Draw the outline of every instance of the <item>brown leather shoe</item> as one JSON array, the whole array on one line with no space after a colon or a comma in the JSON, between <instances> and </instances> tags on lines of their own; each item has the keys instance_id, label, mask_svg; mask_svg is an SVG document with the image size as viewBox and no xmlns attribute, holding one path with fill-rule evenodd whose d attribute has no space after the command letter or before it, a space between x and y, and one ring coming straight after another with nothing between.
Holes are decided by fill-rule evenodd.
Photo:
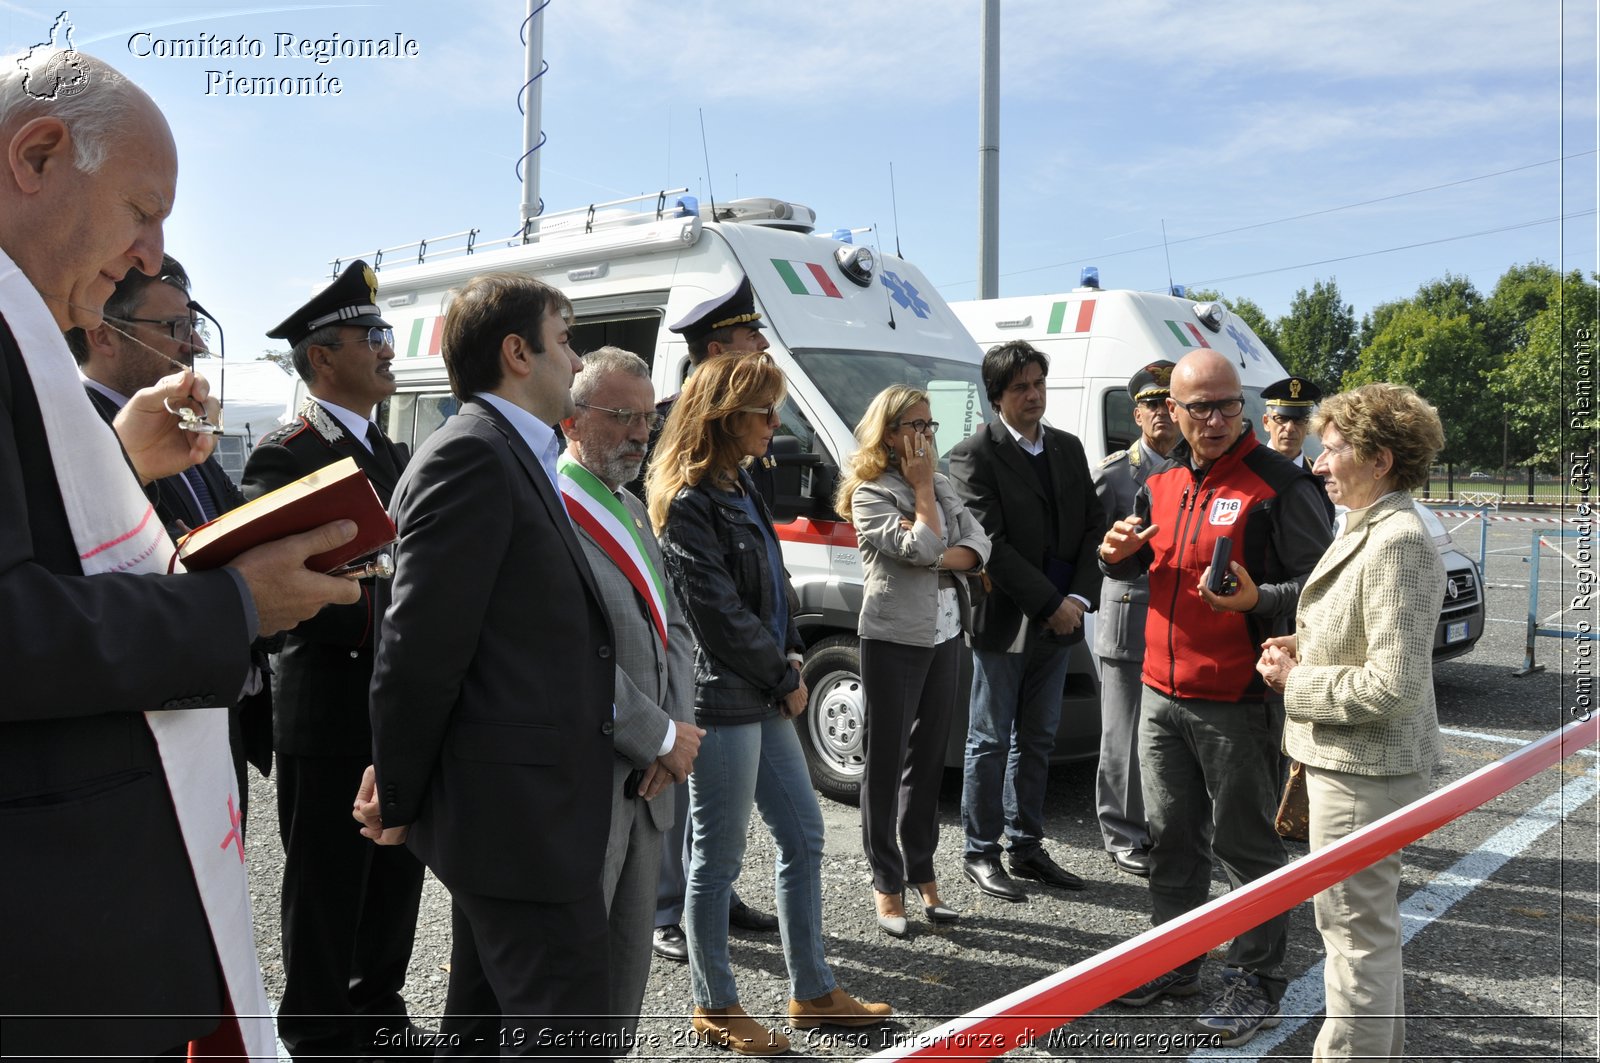
<instances>
[{"instance_id":1,"label":"brown leather shoe","mask_svg":"<svg viewBox=\"0 0 1600 1063\"><path fill-rule=\"evenodd\" d=\"M710 1045L730 1049L736 1053L752 1055L772 1055L787 1052L791 1044L783 1033L767 1028L747 1014L739 1004L735 1003L725 1008L717 1009L705 1009L697 1006L693 1009L692 1028L702 1041Z\"/></svg>"},{"instance_id":2,"label":"brown leather shoe","mask_svg":"<svg viewBox=\"0 0 1600 1063\"><path fill-rule=\"evenodd\" d=\"M788 1011L791 1026L799 1028L810 1028L826 1024L850 1027L873 1025L884 1021L894 1013L888 1003L861 1003L837 986L827 995L807 1001L789 1000Z\"/></svg>"}]
</instances>

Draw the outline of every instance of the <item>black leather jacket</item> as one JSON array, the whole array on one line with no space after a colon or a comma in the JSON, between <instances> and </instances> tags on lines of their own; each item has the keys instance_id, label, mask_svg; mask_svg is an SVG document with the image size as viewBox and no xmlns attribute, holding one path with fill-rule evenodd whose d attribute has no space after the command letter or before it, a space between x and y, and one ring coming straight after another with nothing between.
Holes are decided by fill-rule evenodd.
<instances>
[{"instance_id":1,"label":"black leather jacket","mask_svg":"<svg viewBox=\"0 0 1600 1063\"><path fill-rule=\"evenodd\" d=\"M660 541L667 575L695 633L696 723L701 725L753 723L778 714L778 702L797 687L800 675L787 659L787 652L800 652L804 647L791 613L784 646L774 640L770 622L774 610L773 585L762 529L751 521L735 497L703 484L682 489L671 503ZM747 472L739 473L744 491L753 497L769 531L772 526L768 509Z\"/></svg>"}]
</instances>

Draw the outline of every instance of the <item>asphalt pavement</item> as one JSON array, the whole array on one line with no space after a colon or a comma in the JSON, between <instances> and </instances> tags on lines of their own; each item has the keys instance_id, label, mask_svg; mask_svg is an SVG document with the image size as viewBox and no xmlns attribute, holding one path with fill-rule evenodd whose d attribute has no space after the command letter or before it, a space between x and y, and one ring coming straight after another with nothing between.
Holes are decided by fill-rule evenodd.
<instances>
[{"instance_id":1,"label":"asphalt pavement","mask_svg":"<svg viewBox=\"0 0 1600 1063\"><path fill-rule=\"evenodd\" d=\"M1438 1059L1597 1059L1597 959L1600 955L1600 861L1597 857L1597 757L1591 748L1408 847L1401 893L1406 922L1407 1058ZM959 777L948 772L940 805L939 875L946 901L964 912L961 923L936 927L913 913L910 939L893 940L876 928L856 809L821 800L827 831L823 889L827 954L841 985L861 998L892 1002L896 1019L880 1029L797 1031L794 1054L848 1060L894 1045L1090 957L1149 928L1145 882L1116 870L1101 849L1093 811L1093 766L1077 764L1052 769L1047 809L1048 847L1059 862L1088 880L1080 894L1023 882L1029 901L1015 905L982 895L960 875ZM1534 655L1545 670L1518 677L1526 656L1532 536L1557 530L1558 524L1499 522L1490 524L1485 562L1488 610L1485 634L1471 654L1435 666L1435 684L1446 755L1435 773L1436 786L1453 781L1562 726L1580 693L1578 675L1594 675L1595 656L1568 638L1540 637ZM1061 1058L1308 1058L1320 1019L1322 950L1308 901L1292 911L1286 973L1291 982L1281 1026L1234 1050L1193 1050L1191 1017L1218 986L1216 963L1207 964L1207 994L1139 1009L1107 1004L1012 1056ZM271 999L282 994L282 965L277 933L279 848L271 783L253 779L249 851L259 953ZM690 999L687 967L656 958L646 996L636 1057L721 1056L688 1039ZM444 1001L449 951L448 896L429 877L406 994L416 1022L434 1029ZM750 1013L783 1016L789 993L777 935L735 932L730 947L742 1003ZM1597 623L1593 604L1574 610L1580 542L1552 540L1567 556L1543 549L1535 614L1547 627ZM772 845L759 819L753 826L740 892L753 906L772 911ZM1479 553L1476 525L1457 529L1458 546L1471 557ZM1304 845L1289 844L1291 860L1306 855Z\"/></svg>"}]
</instances>

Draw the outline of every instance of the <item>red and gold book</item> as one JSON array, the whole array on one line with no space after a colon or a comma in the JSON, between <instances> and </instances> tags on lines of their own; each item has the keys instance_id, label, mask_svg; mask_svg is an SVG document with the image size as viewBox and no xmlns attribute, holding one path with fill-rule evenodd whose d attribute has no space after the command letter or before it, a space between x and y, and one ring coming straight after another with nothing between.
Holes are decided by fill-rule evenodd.
<instances>
[{"instance_id":1,"label":"red and gold book","mask_svg":"<svg viewBox=\"0 0 1600 1063\"><path fill-rule=\"evenodd\" d=\"M394 542L397 530L365 475L351 458L345 458L236 508L191 531L178 541L178 556L189 570L206 570L222 567L252 547L311 530L338 519L350 519L358 525L357 537L345 545L307 559L306 567L326 574Z\"/></svg>"}]
</instances>

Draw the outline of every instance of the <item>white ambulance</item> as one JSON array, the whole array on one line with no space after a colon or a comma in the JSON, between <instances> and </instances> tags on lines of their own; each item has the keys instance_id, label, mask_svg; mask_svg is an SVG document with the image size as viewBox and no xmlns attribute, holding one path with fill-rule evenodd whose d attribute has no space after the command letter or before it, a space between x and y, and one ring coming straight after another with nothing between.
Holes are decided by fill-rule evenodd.
<instances>
[{"instance_id":1,"label":"white ambulance","mask_svg":"<svg viewBox=\"0 0 1600 1063\"><path fill-rule=\"evenodd\" d=\"M1011 340L1026 340L1050 358L1046 422L1080 437L1092 466L1109 453L1126 448L1139 434L1127 389L1128 380L1141 367L1160 358L1175 362L1191 350L1212 347L1230 358L1239 370L1246 401L1244 416L1259 427L1265 408L1259 391L1288 374L1250 326L1220 303L1197 303L1179 296L1127 290L1100 290L1095 274L1089 276L1094 282L1067 293L951 303L951 307L983 350Z\"/></svg>"},{"instance_id":2,"label":"white ambulance","mask_svg":"<svg viewBox=\"0 0 1600 1063\"><path fill-rule=\"evenodd\" d=\"M804 667L812 702L797 722L818 789L837 799L854 800L864 761L865 705L860 683L857 632L863 578L853 528L837 520L831 502L842 460L854 449L853 430L871 399L888 384L907 383L930 391L942 455L983 424L988 410L980 375L980 352L946 304L916 266L837 237L814 234L811 209L776 199L742 199L702 209L689 197L666 192L543 217L536 241L488 248L476 232L362 254L378 270L380 311L395 327L397 392L382 411L389 435L414 447L456 410L440 354L443 319L452 290L478 273L503 269L528 274L564 290L576 308L572 345L580 354L610 343L639 354L651 363L657 395L677 393L690 365L684 341L665 327L705 300L732 288L742 273L750 278L772 355L790 382L776 439L779 530L786 564L801 602L796 620L809 646ZM963 729L951 739L953 763L959 763Z\"/></svg>"},{"instance_id":3,"label":"white ambulance","mask_svg":"<svg viewBox=\"0 0 1600 1063\"><path fill-rule=\"evenodd\" d=\"M1261 389L1289 375L1249 325L1220 302L1197 302L1172 294L1100 289L1097 270L1084 270L1084 285L1068 293L951 303L952 308L983 350L1015 338L1027 341L1050 357L1046 420L1080 438L1092 464L1139 438L1126 383L1139 368L1159 358L1175 362L1190 351L1210 347L1230 358L1239 370L1249 425L1263 437ZM1418 503L1418 512L1434 539L1447 573L1446 598L1436 630L1434 661L1463 655L1474 647L1484 628L1484 599L1481 576L1472 560L1454 548L1452 539L1434 515ZM1321 451L1319 440L1309 436L1304 451L1309 462Z\"/></svg>"}]
</instances>

